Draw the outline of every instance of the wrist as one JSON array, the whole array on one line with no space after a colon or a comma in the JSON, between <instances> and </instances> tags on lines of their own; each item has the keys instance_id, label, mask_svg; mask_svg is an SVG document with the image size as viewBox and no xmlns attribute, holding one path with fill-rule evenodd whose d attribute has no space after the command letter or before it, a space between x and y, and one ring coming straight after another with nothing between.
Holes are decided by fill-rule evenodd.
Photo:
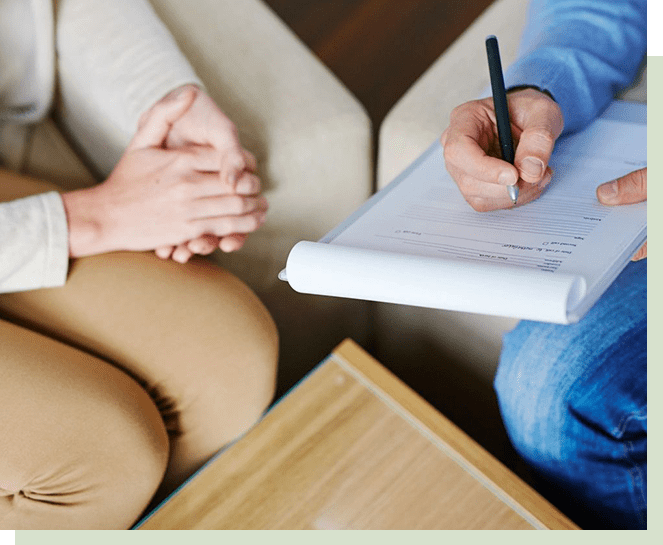
<instances>
[{"instance_id":1,"label":"wrist","mask_svg":"<svg viewBox=\"0 0 663 545\"><path fill-rule=\"evenodd\" d=\"M99 210L96 188L87 188L61 194L67 220L68 227L69 257L75 258L98 254L110 251L104 245L104 227Z\"/></svg>"},{"instance_id":2,"label":"wrist","mask_svg":"<svg viewBox=\"0 0 663 545\"><path fill-rule=\"evenodd\" d=\"M519 85L511 87L507 90L507 94L509 93L521 91L529 89L536 91L545 95L549 98L556 102L556 101L552 93L545 89L537 86L531 85Z\"/></svg>"}]
</instances>

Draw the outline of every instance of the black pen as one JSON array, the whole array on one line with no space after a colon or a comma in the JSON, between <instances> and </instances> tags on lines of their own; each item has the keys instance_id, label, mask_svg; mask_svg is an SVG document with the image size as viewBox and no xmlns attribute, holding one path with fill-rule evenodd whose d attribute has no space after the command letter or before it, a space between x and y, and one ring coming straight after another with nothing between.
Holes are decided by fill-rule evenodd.
<instances>
[{"instance_id":1,"label":"black pen","mask_svg":"<svg viewBox=\"0 0 663 545\"><path fill-rule=\"evenodd\" d=\"M503 159L511 164L514 164L514 149L509 116L507 99L497 38L492 35L487 37L486 42L486 48L492 91L499 141ZM516 184L506 187L513 204L517 204L518 194L518 188Z\"/></svg>"}]
</instances>

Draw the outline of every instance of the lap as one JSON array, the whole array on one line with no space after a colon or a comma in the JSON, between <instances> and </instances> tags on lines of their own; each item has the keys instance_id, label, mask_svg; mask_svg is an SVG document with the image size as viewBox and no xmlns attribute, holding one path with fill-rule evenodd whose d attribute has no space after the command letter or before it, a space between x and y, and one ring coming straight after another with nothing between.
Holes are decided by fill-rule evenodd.
<instances>
[{"instance_id":1,"label":"lap","mask_svg":"<svg viewBox=\"0 0 663 545\"><path fill-rule=\"evenodd\" d=\"M574 503L580 517L588 516L587 511L594 511L586 520L588 525L639 527L646 523L647 391L647 307L646 302L647 264L645 260L629 264L600 300L579 323L566 326L528 322L522 322L504 338L504 346L495 382L501 412L510 437L519 451L552 485L554 490L561 491L563 503Z\"/></svg>"},{"instance_id":2,"label":"lap","mask_svg":"<svg viewBox=\"0 0 663 545\"><path fill-rule=\"evenodd\" d=\"M646 288L646 260L628 266L584 318L578 323L566 326L533 322L522 322L511 332L505 336L496 382L498 391L520 396L521 402L536 399L545 407L554 398L575 404L578 410L593 411L584 416L606 429L619 433L620 421L628 414L639 411L646 405L646 345L647 323ZM621 408L616 412L609 408L610 403Z\"/></svg>"},{"instance_id":3,"label":"lap","mask_svg":"<svg viewBox=\"0 0 663 545\"><path fill-rule=\"evenodd\" d=\"M271 317L254 293L236 277L205 259L195 259L185 265L159 259L152 253L116 252L71 261L66 284L61 287L0 295L0 316L51 338L59 340L101 358L135 379L156 401L170 436L171 460L166 479L172 488L224 445L245 431L262 413L271 400L275 384L278 337ZM11 198L52 189L50 184L2 173L4 183L0 185L0 200L10 191Z\"/></svg>"}]
</instances>

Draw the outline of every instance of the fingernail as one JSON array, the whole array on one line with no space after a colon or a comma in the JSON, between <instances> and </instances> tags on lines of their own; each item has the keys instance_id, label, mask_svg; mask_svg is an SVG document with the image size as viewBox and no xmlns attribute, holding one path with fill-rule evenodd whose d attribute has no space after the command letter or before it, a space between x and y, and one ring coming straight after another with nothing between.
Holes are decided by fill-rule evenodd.
<instances>
[{"instance_id":1,"label":"fingernail","mask_svg":"<svg viewBox=\"0 0 663 545\"><path fill-rule=\"evenodd\" d=\"M499 174L498 182L503 185L514 185L518 182L512 171L504 171Z\"/></svg>"},{"instance_id":2,"label":"fingernail","mask_svg":"<svg viewBox=\"0 0 663 545\"><path fill-rule=\"evenodd\" d=\"M534 178L540 178L543 174L545 167L543 161L537 158L533 157L526 157L522 162L521 166L521 170L528 176Z\"/></svg>"},{"instance_id":3,"label":"fingernail","mask_svg":"<svg viewBox=\"0 0 663 545\"><path fill-rule=\"evenodd\" d=\"M618 188L616 182L611 182L600 185L597 192L600 199L603 201L611 202L611 201L615 200L618 194Z\"/></svg>"}]
</instances>

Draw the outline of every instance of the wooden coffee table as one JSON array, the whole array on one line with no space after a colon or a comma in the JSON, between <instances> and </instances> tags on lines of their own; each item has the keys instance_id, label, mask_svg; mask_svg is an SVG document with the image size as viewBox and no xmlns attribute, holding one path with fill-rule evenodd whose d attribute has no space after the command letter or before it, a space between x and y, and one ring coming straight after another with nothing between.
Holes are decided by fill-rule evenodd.
<instances>
[{"instance_id":1,"label":"wooden coffee table","mask_svg":"<svg viewBox=\"0 0 663 545\"><path fill-rule=\"evenodd\" d=\"M140 525L140 529L571 529L578 528L553 506L355 344L347 339L276 405L245 436L213 459Z\"/></svg>"}]
</instances>

